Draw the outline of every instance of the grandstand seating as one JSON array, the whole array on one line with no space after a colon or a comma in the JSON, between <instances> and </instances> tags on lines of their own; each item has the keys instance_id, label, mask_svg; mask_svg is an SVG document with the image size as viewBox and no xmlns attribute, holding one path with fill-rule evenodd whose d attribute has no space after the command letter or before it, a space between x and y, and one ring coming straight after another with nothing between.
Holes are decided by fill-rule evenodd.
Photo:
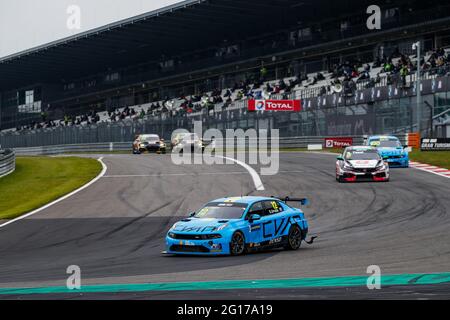
<instances>
[{"instance_id":1,"label":"grandstand seating","mask_svg":"<svg viewBox=\"0 0 450 320\"><path fill-rule=\"evenodd\" d=\"M132 120L157 116L169 117L181 113L183 104L191 106L185 109L183 113L193 113L203 110L206 100L213 106L225 106L230 103L251 98L260 99L268 99L269 97L274 99L291 98L303 99L308 95L315 96L333 93L333 82L338 78L341 84L345 81L345 76L341 75L333 80L333 75L328 69L321 72L306 74L307 80L300 81L291 87L291 82L299 79L292 77L263 81L260 86L249 85L246 91L243 87L223 89L218 95L214 96L214 92L206 92L199 96L190 96L174 98L140 105L122 107L111 113L103 111L96 114L82 115L75 117L38 123L12 130L19 130L62 126L69 125L86 125L90 123L103 123ZM376 66L374 61L362 64L357 70L356 77L347 80L351 81L355 84L354 88L362 88L369 85L376 86L382 86L387 84L387 78L395 73L383 71L383 66ZM450 48L446 48L444 58L445 65L440 66L448 76L449 68L449 58ZM359 75L365 72L366 65L370 66L368 79L358 81ZM409 74L405 79L408 86L414 79L414 70L409 70ZM282 82L291 90L275 89ZM397 65L401 57L392 58L393 66ZM432 57L433 52L428 52L425 57L426 62ZM414 64L418 61L415 56L409 56L410 61ZM423 73L435 76L429 69L425 69ZM268 86L274 88L277 93L267 91ZM318 74L323 75L323 79L317 79ZM232 92L231 97L226 95L228 91ZM378 77L379 83L373 82ZM222 102L216 103L212 102L218 100Z\"/></svg>"}]
</instances>

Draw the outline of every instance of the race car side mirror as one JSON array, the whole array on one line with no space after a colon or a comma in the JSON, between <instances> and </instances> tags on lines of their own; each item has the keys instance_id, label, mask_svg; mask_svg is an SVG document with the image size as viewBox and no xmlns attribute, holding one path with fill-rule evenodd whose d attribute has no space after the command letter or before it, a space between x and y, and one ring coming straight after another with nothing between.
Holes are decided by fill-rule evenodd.
<instances>
[{"instance_id":1,"label":"race car side mirror","mask_svg":"<svg viewBox=\"0 0 450 320\"><path fill-rule=\"evenodd\" d=\"M251 216L250 214L249 222L257 221L261 219L261 216L257 214L252 214Z\"/></svg>"},{"instance_id":2,"label":"race car side mirror","mask_svg":"<svg viewBox=\"0 0 450 320\"><path fill-rule=\"evenodd\" d=\"M189 216L190 217L194 217L196 213L195 212L189 213L188 217Z\"/></svg>"},{"instance_id":3,"label":"race car side mirror","mask_svg":"<svg viewBox=\"0 0 450 320\"><path fill-rule=\"evenodd\" d=\"M344 158L342 156L338 156L337 159L337 160L344 161Z\"/></svg>"}]
</instances>

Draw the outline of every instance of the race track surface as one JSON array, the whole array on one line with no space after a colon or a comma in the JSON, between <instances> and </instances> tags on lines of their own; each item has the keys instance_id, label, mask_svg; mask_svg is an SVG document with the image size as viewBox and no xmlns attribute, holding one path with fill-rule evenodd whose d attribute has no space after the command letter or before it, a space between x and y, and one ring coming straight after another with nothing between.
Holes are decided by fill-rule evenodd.
<instances>
[{"instance_id":1,"label":"race track surface","mask_svg":"<svg viewBox=\"0 0 450 320\"><path fill-rule=\"evenodd\" d=\"M368 266L379 265L383 274L437 273L450 271L450 179L412 169L392 169L390 183L338 184L334 178L335 157L327 154L280 153L280 172L274 176L261 176L266 191L257 191L248 172L239 165L173 165L169 155L105 155L104 161L108 168L106 175L87 189L33 216L0 229L0 288L55 286L64 286L67 278L66 269L69 265L81 266L83 285L106 284L208 281L250 279L275 279L364 275ZM312 204L303 208L310 222L310 233L320 235L312 247L305 245L297 252L277 250L237 257L162 257L165 234L172 224L212 199L242 195L250 195L308 197ZM288 292L288 298L296 298L295 291ZM267 291L272 298L277 297L275 291ZM365 296L356 290L353 297ZM449 285L444 292L450 296Z\"/></svg>"}]
</instances>

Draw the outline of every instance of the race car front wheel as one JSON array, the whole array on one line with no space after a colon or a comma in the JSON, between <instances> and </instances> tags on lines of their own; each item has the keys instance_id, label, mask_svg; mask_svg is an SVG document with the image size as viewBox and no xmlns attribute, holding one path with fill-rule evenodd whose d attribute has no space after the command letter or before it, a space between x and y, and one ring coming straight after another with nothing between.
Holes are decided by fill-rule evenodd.
<instances>
[{"instance_id":1,"label":"race car front wheel","mask_svg":"<svg viewBox=\"0 0 450 320\"><path fill-rule=\"evenodd\" d=\"M245 251L245 242L244 235L240 232L238 231L233 234L230 244L230 251L231 255L236 256L243 254Z\"/></svg>"},{"instance_id":2,"label":"race car front wheel","mask_svg":"<svg viewBox=\"0 0 450 320\"><path fill-rule=\"evenodd\" d=\"M296 250L300 248L302 239L302 233L298 225L292 225L289 231L287 245L284 247L289 250Z\"/></svg>"}]
</instances>

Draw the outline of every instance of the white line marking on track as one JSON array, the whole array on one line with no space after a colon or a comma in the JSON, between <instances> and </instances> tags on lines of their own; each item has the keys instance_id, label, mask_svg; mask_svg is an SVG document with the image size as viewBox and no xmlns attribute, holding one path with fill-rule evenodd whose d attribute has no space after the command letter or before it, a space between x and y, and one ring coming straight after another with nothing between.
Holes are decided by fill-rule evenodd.
<instances>
[{"instance_id":1,"label":"white line marking on track","mask_svg":"<svg viewBox=\"0 0 450 320\"><path fill-rule=\"evenodd\" d=\"M200 173L192 173L194 174L186 173L170 173L152 174L144 175L146 174L138 175L106 175L102 177L103 179L114 178L140 178L163 177L167 177L190 176L208 176L213 175L211 176L218 175L241 175L247 173L246 171L238 171L234 172L222 172ZM304 173L304 171L297 170L295 171L280 171L277 173Z\"/></svg>"},{"instance_id":2,"label":"white line marking on track","mask_svg":"<svg viewBox=\"0 0 450 320\"><path fill-rule=\"evenodd\" d=\"M101 163L102 167L102 170L100 174L92 180L83 186L76 190L44 206L26 214L0 225L0 228L2 228L13 223L31 216L36 214L62 201L63 201L76 194L87 188L96 182L106 174L107 168L106 164L103 161L103 157L101 157L97 160Z\"/></svg>"},{"instance_id":3,"label":"white line marking on track","mask_svg":"<svg viewBox=\"0 0 450 320\"><path fill-rule=\"evenodd\" d=\"M246 169L252 177L255 187L257 191L265 191L265 188L258 173L251 167L245 163L240 161L236 159L226 157L217 155L214 156L217 157L228 160L232 161Z\"/></svg>"},{"instance_id":4,"label":"white line marking on track","mask_svg":"<svg viewBox=\"0 0 450 320\"><path fill-rule=\"evenodd\" d=\"M411 168L440 176L446 178L450 178L450 170L447 170L447 169L429 165L430 164L424 164L416 162L410 162Z\"/></svg>"},{"instance_id":5,"label":"white line marking on track","mask_svg":"<svg viewBox=\"0 0 450 320\"><path fill-rule=\"evenodd\" d=\"M168 173L141 175L109 175L102 177L105 178L128 178L153 177L167 177L188 176L195 176L216 175L239 175L247 173L248 172L242 171L240 172L225 172L203 173Z\"/></svg>"},{"instance_id":6,"label":"white line marking on track","mask_svg":"<svg viewBox=\"0 0 450 320\"><path fill-rule=\"evenodd\" d=\"M440 172L441 173L450 171L448 169L440 168L433 170L435 172Z\"/></svg>"}]
</instances>

